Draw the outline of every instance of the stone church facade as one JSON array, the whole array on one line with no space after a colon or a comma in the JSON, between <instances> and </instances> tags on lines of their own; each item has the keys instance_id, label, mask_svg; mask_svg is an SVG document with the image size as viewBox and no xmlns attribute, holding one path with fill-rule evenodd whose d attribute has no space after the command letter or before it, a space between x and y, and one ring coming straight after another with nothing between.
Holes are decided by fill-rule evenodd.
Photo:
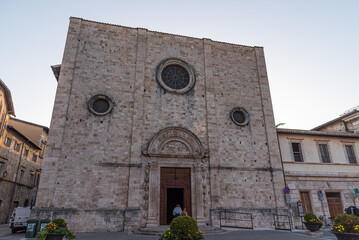
<instances>
[{"instance_id":1,"label":"stone church facade","mask_svg":"<svg viewBox=\"0 0 359 240\"><path fill-rule=\"evenodd\" d=\"M58 85L41 181L33 217L64 217L74 231L123 231L169 224L174 204L180 204L202 225L219 226L219 211L226 210L253 213L254 228L274 228L273 215L285 211L283 191L284 180L277 139L263 49L259 47L252 47L151 31L140 28L132 28L74 18L70 18L70 24L62 63L59 70Z\"/></svg>"}]
</instances>

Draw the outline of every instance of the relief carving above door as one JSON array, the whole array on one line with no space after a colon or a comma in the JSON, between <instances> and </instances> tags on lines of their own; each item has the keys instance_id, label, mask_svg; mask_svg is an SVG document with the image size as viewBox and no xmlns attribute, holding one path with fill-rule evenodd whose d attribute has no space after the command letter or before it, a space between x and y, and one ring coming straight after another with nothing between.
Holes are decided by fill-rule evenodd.
<instances>
[{"instance_id":1,"label":"relief carving above door","mask_svg":"<svg viewBox=\"0 0 359 240\"><path fill-rule=\"evenodd\" d=\"M169 127L162 130L156 134L150 141L146 149L142 154L153 157L167 157L196 158L204 158L204 150L202 145L200 141L195 134L188 130L180 127Z\"/></svg>"}]
</instances>

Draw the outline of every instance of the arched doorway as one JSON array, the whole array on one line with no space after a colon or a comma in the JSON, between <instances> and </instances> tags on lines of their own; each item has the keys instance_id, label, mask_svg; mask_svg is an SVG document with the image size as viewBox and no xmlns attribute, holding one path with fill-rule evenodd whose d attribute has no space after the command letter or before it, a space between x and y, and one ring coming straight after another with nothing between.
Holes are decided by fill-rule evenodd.
<instances>
[{"instance_id":1,"label":"arched doorway","mask_svg":"<svg viewBox=\"0 0 359 240\"><path fill-rule=\"evenodd\" d=\"M203 222L203 192L202 163L201 159L205 158L204 154L204 150L200 141L192 132L180 127L168 127L155 134L153 138L149 141L147 148L142 154L149 157L149 208L147 226L151 227L169 224L172 219L172 211L176 204L180 204L182 209L186 208L189 214L198 220Z\"/></svg>"},{"instance_id":2,"label":"arched doorway","mask_svg":"<svg viewBox=\"0 0 359 240\"><path fill-rule=\"evenodd\" d=\"M176 205L179 204L183 210L185 207L187 211L192 216L191 195L191 168L174 168L164 167L160 169L161 173L160 180L160 224L163 225L167 225L171 222L174 217L172 212Z\"/></svg>"}]
</instances>

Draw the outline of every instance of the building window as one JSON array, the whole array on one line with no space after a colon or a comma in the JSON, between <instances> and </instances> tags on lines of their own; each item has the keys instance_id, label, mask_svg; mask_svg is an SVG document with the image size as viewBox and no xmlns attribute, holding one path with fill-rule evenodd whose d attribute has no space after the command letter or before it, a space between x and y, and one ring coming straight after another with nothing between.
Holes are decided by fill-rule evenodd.
<instances>
[{"instance_id":1,"label":"building window","mask_svg":"<svg viewBox=\"0 0 359 240\"><path fill-rule=\"evenodd\" d=\"M291 145L292 143L292 149L295 163L296 162L303 162L303 157L302 152L301 145L300 143L296 143L292 142Z\"/></svg>"},{"instance_id":2,"label":"building window","mask_svg":"<svg viewBox=\"0 0 359 240\"><path fill-rule=\"evenodd\" d=\"M232 109L230 113L230 117L235 124L241 126L248 124L249 120L249 115L247 111L243 108L239 107L236 107Z\"/></svg>"},{"instance_id":3,"label":"building window","mask_svg":"<svg viewBox=\"0 0 359 240\"><path fill-rule=\"evenodd\" d=\"M29 205L29 200L27 199L25 199L23 207L28 207Z\"/></svg>"},{"instance_id":4,"label":"building window","mask_svg":"<svg viewBox=\"0 0 359 240\"><path fill-rule=\"evenodd\" d=\"M328 145L326 144L320 144L318 145L319 147L321 159L323 163L330 163L330 158L328 149Z\"/></svg>"},{"instance_id":5,"label":"building window","mask_svg":"<svg viewBox=\"0 0 359 240\"><path fill-rule=\"evenodd\" d=\"M353 163L356 164L357 162L356 157L354 151L353 145L345 145L346 152L349 162L349 163Z\"/></svg>"},{"instance_id":6,"label":"building window","mask_svg":"<svg viewBox=\"0 0 359 240\"><path fill-rule=\"evenodd\" d=\"M110 97L107 96L102 94L99 94L94 96L89 100L88 105L88 107L91 112L96 115L100 115L101 116L110 113L114 105Z\"/></svg>"},{"instance_id":7,"label":"building window","mask_svg":"<svg viewBox=\"0 0 359 240\"><path fill-rule=\"evenodd\" d=\"M176 90L185 88L189 83L189 75L185 68L182 67L178 65L169 65L162 70L161 75L164 84L171 88Z\"/></svg>"},{"instance_id":8,"label":"building window","mask_svg":"<svg viewBox=\"0 0 359 240\"><path fill-rule=\"evenodd\" d=\"M5 163L4 162L0 162L0 177L2 177L3 172L5 168Z\"/></svg>"},{"instance_id":9,"label":"building window","mask_svg":"<svg viewBox=\"0 0 359 240\"><path fill-rule=\"evenodd\" d=\"M300 192L300 196L303 206L303 208L304 214L308 213L312 213L312 208L310 198L309 196L309 192Z\"/></svg>"},{"instance_id":10,"label":"building window","mask_svg":"<svg viewBox=\"0 0 359 240\"><path fill-rule=\"evenodd\" d=\"M6 136L4 143L5 145L10 147L11 143L11 138L7 137Z\"/></svg>"},{"instance_id":11,"label":"building window","mask_svg":"<svg viewBox=\"0 0 359 240\"><path fill-rule=\"evenodd\" d=\"M16 209L19 205L19 201L13 201L11 211L12 214L15 207Z\"/></svg>"},{"instance_id":12,"label":"building window","mask_svg":"<svg viewBox=\"0 0 359 240\"><path fill-rule=\"evenodd\" d=\"M21 144L19 142L15 141L14 146L14 150L16 151L20 151L20 148Z\"/></svg>"},{"instance_id":13,"label":"building window","mask_svg":"<svg viewBox=\"0 0 359 240\"><path fill-rule=\"evenodd\" d=\"M41 144L41 150L39 154L40 158L44 158L44 153L46 144L42 141Z\"/></svg>"},{"instance_id":14,"label":"building window","mask_svg":"<svg viewBox=\"0 0 359 240\"><path fill-rule=\"evenodd\" d=\"M35 174L36 173L32 172L30 174L29 184L30 186L34 186L35 180Z\"/></svg>"},{"instance_id":15,"label":"building window","mask_svg":"<svg viewBox=\"0 0 359 240\"><path fill-rule=\"evenodd\" d=\"M35 186L39 186L40 177L40 173L38 170L36 174Z\"/></svg>"},{"instance_id":16,"label":"building window","mask_svg":"<svg viewBox=\"0 0 359 240\"><path fill-rule=\"evenodd\" d=\"M4 132L5 126L5 122L6 114L7 113L3 112L3 116L2 114L0 129L1 127L0 138L1 138Z\"/></svg>"},{"instance_id":17,"label":"building window","mask_svg":"<svg viewBox=\"0 0 359 240\"><path fill-rule=\"evenodd\" d=\"M33 154L32 161L36 162L37 160L37 155L35 154Z\"/></svg>"},{"instance_id":18,"label":"building window","mask_svg":"<svg viewBox=\"0 0 359 240\"><path fill-rule=\"evenodd\" d=\"M160 86L164 89L170 92L178 93L182 94L187 92L191 90L195 83L195 76L194 72L192 68L189 64L182 60L175 58L164 59L157 67L156 72L156 78Z\"/></svg>"},{"instance_id":19,"label":"building window","mask_svg":"<svg viewBox=\"0 0 359 240\"><path fill-rule=\"evenodd\" d=\"M19 183L22 183L24 175L24 170L21 170L20 173L19 179Z\"/></svg>"},{"instance_id":20,"label":"building window","mask_svg":"<svg viewBox=\"0 0 359 240\"><path fill-rule=\"evenodd\" d=\"M13 209L18 207L19 205L19 201L13 201L13 204L11 214L13 211Z\"/></svg>"},{"instance_id":21,"label":"building window","mask_svg":"<svg viewBox=\"0 0 359 240\"><path fill-rule=\"evenodd\" d=\"M24 157L27 157L29 153L29 149L25 149L24 152Z\"/></svg>"}]
</instances>

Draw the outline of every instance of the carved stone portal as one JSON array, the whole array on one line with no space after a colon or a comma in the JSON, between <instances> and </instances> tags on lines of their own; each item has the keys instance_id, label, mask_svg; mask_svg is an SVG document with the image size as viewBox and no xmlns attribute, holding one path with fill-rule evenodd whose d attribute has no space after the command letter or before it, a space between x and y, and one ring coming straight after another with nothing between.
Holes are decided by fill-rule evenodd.
<instances>
[{"instance_id":1,"label":"carved stone portal","mask_svg":"<svg viewBox=\"0 0 359 240\"><path fill-rule=\"evenodd\" d=\"M159 186L163 186L165 192L167 188L174 188L169 184L161 184L161 168L180 168L189 169L190 176L189 183L186 187L181 186L175 181L175 188L184 188L184 200L185 195L189 197L184 204L189 205L189 210L193 210L192 215L197 221L199 225L205 225L203 197L203 189L204 183L202 177L201 159L205 158L204 149L199 139L190 131L180 127L168 127L158 132L149 142L146 150L142 153L149 157L149 182L148 219L145 227L157 227L160 223L160 209L167 209L167 195L162 196L162 202L160 199L161 191ZM162 224L167 223L166 213L162 217ZM182 157L181 161L176 160Z\"/></svg>"},{"instance_id":2,"label":"carved stone portal","mask_svg":"<svg viewBox=\"0 0 359 240\"><path fill-rule=\"evenodd\" d=\"M200 158L204 157L204 150L202 145L199 139L190 131L180 127L169 127L162 130L155 135L150 141L148 145L146 150L143 152L145 155L158 157L193 158Z\"/></svg>"}]
</instances>

